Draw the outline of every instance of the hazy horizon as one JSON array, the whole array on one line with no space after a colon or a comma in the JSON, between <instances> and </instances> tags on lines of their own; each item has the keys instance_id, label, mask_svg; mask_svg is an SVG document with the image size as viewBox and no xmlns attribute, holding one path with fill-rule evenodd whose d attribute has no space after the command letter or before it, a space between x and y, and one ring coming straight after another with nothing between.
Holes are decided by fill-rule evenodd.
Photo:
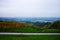
<instances>
[{"instance_id":1,"label":"hazy horizon","mask_svg":"<svg viewBox=\"0 0 60 40\"><path fill-rule=\"evenodd\" d=\"M0 0L0 17L60 17L60 0Z\"/></svg>"}]
</instances>

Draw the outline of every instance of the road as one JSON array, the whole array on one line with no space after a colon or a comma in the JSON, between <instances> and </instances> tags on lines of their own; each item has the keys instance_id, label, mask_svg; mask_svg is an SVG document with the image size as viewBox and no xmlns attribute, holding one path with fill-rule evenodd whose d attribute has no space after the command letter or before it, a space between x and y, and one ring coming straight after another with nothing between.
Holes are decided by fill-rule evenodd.
<instances>
[{"instance_id":1,"label":"road","mask_svg":"<svg viewBox=\"0 0 60 40\"><path fill-rule=\"evenodd\" d=\"M0 33L0 35L60 35L60 33Z\"/></svg>"}]
</instances>

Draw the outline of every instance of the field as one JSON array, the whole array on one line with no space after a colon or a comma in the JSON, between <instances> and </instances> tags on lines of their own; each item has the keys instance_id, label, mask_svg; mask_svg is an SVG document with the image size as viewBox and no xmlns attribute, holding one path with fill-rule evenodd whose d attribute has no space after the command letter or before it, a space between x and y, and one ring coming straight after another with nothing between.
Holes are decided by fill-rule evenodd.
<instances>
[{"instance_id":1,"label":"field","mask_svg":"<svg viewBox=\"0 0 60 40\"><path fill-rule=\"evenodd\" d=\"M58 29L43 29L30 27L21 27L19 28L15 29L17 28L13 29L4 30L1 32L18 32L27 33L31 33L29 32L34 33L45 33L43 32L47 33L50 32L50 33L54 33L58 32L56 33L60 32L60 30Z\"/></svg>"},{"instance_id":2,"label":"field","mask_svg":"<svg viewBox=\"0 0 60 40\"><path fill-rule=\"evenodd\" d=\"M35 36L31 35L0 35L0 40L60 40L60 35L38 35L40 36L34 35Z\"/></svg>"}]
</instances>

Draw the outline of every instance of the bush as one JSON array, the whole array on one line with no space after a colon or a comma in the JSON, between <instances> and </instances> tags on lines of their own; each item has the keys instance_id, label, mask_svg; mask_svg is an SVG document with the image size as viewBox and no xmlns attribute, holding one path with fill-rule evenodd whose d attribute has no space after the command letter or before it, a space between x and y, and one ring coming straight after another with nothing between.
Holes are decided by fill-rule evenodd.
<instances>
[{"instance_id":1,"label":"bush","mask_svg":"<svg viewBox=\"0 0 60 40\"><path fill-rule=\"evenodd\" d=\"M60 20L59 20L57 21L56 21L52 24L50 28L56 29L60 29Z\"/></svg>"}]
</instances>

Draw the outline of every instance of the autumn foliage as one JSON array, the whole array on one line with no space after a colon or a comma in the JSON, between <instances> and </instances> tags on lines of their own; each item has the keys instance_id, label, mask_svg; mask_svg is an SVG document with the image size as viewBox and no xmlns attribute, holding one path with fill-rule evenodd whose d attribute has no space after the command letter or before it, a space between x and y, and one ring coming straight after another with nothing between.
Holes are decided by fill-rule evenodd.
<instances>
[{"instance_id":1,"label":"autumn foliage","mask_svg":"<svg viewBox=\"0 0 60 40\"><path fill-rule=\"evenodd\" d=\"M16 28L25 27L29 27L33 25L29 24L28 24L16 22L0 22L0 29L9 29Z\"/></svg>"}]
</instances>

